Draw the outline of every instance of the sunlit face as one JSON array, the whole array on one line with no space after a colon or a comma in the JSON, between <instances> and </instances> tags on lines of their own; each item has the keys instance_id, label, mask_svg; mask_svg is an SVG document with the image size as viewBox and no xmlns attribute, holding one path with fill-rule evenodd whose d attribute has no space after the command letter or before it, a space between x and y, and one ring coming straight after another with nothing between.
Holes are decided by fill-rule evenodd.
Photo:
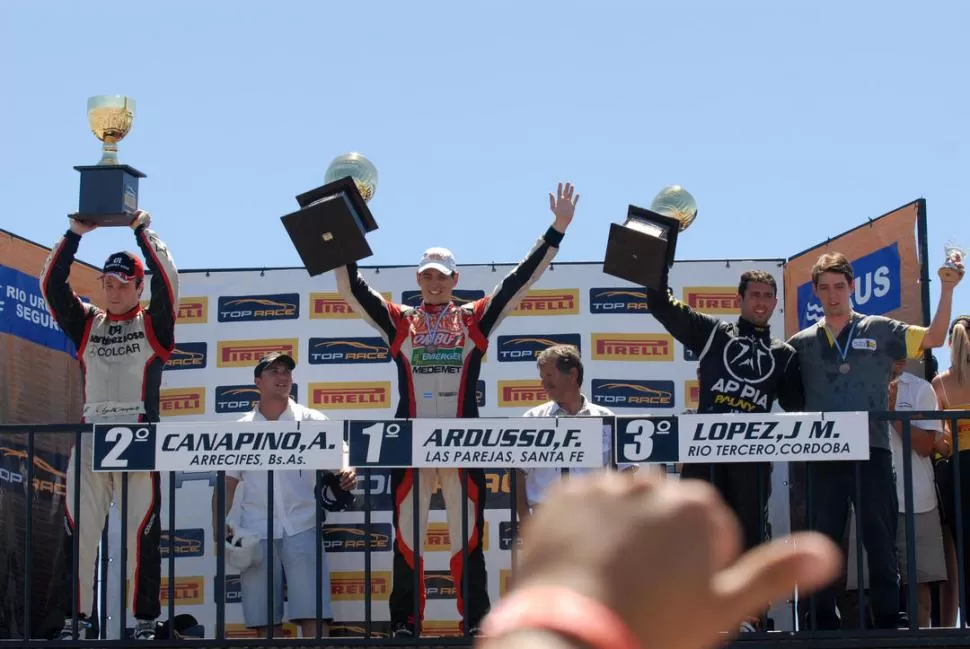
<instances>
[{"instance_id":1,"label":"sunlit face","mask_svg":"<svg viewBox=\"0 0 970 649\"><path fill-rule=\"evenodd\" d=\"M895 380L902 374L905 368L906 360L898 360L893 363L891 370L891 380Z\"/></svg>"},{"instance_id":2,"label":"sunlit face","mask_svg":"<svg viewBox=\"0 0 970 649\"><path fill-rule=\"evenodd\" d=\"M816 296L822 304L823 311L826 316L845 316L849 314L851 309L851 295L854 288L854 282L849 281L843 274L831 272L825 272L820 275L813 289Z\"/></svg>"},{"instance_id":3,"label":"sunlit face","mask_svg":"<svg viewBox=\"0 0 970 649\"><path fill-rule=\"evenodd\" d=\"M292 385L292 372L289 367L284 362L276 361L261 371L260 376L255 378L255 384L260 393L261 399L273 398L284 399L288 398Z\"/></svg>"},{"instance_id":4,"label":"sunlit face","mask_svg":"<svg viewBox=\"0 0 970 649\"><path fill-rule=\"evenodd\" d=\"M102 285L105 307L110 314L121 315L129 312L138 305L143 289L143 283L136 281L123 282L115 276L109 275L102 279Z\"/></svg>"},{"instance_id":5,"label":"sunlit face","mask_svg":"<svg viewBox=\"0 0 970 649\"><path fill-rule=\"evenodd\" d=\"M767 325L777 305L777 297L775 292L769 284L758 282L749 282L746 287L745 292L741 297L741 316L747 321L759 326Z\"/></svg>"},{"instance_id":6,"label":"sunlit face","mask_svg":"<svg viewBox=\"0 0 970 649\"><path fill-rule=\"evenodd\" d=\"M580 391L577 380L578 374L578 368L572 368L566 373L560 371L554 362L549 361L539 365L539 371L540 379L549 399L558 403L562 403Z\"/></svg>"},{"instance_id":7,"label":"sunlit face","mask_svg":"<svg viewBox=\"0 0 970 649\"><path fill-rule=\"evenodd\" d=\"M458 272L448 275L434 268L429 268L417 273L417 282L420 289L424 302L428 304L445 304L452 300L452 293L458 281Z\"/></svg>"}]
</instances>

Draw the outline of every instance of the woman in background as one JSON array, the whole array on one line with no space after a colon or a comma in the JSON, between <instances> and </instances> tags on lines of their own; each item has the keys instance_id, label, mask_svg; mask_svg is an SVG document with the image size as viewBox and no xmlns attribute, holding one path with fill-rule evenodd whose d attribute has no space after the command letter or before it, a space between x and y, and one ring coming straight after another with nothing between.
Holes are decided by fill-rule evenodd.
<instances>
[{"instance_id":1,"label":"woman in background","mask_svg":"<svg viewBox=\"0 0 970 649\"><path fill-rule=\"evenodd\" d=\"M937 483L940 494L948 579L941 592L942 626L955 626L959 595L956 543L956 530L957 518L955 509L953 463L949 460L955 439L960 465L961 513L964 560L964 577L963 590L967 594L966 601L970 604L970 589L966 583L970 575L970 487L970 417L945 421L946 434L938 443ZM942 410L961 411L970 411L970 315L960 315L952 322L948 334L948 342L951 352L950 367L933 378L932 383Z\"/></svg>"}]
</instances>

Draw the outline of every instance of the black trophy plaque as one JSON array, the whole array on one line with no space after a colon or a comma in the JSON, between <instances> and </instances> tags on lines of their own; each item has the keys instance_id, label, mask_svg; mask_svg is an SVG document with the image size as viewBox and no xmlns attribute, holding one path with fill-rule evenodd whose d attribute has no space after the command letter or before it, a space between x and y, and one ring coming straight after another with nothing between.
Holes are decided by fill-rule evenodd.
<instances>
[{"instance_id":1,"label":"black trophy plaque","mask_svg":"<svg viewBox=\"0 0 970 649\"><path fill-rule=\"evenodd\" d=\"M673 263L680 221L630 204L626 221L623 225L611 223L603 269L604 273L626 280L638 285L661 290L666 289L669 270Z\"/></svg>"},{"instance_id":2,"label":"black trophy plaque","mask_svg":"<svg viewBox=\"0 0 970 649\"><path fill-rule=\"evenodd\" d=\"M130 166L117 164L74 166L80 173L79 210L69 216L77 220L91 223L101 226L128 226L132 221L138 208L138 186L139 178L145 178L145 174Z\"/></svg>"},{"instance_id":3,"label":"black trophy plaque","mask_svg":"<svg viewBox=\"0 0 970 649\"><path fill-rule=\"evenodd\" d=\"M347 176L295 197L302 209L281 217L282 222L302 261L310 276L316 276L368 257L373 254L365 235L378 227L366 203L352 178Z\"/></svg>"}]
</instances>

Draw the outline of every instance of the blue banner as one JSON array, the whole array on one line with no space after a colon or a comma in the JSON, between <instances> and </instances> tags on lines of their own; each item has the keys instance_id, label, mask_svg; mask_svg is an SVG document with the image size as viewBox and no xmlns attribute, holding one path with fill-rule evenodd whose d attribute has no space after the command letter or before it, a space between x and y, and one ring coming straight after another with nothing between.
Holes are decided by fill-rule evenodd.
<instances>
[{"instance_id":1,"label":"blue banner","mask_svg":"<svg viewBox=\"0 0 970 649\"><path fill-rule=\"evenodd\" d=\"M76 358L76 350L74 344L61 330L48 310L41 292L38 278L15 269L0 265L0 333L6 333L58 351L62 351Z\"/></svg>"},{"instance_id":2,"label":"blue banner","mask_svg":"<svg viewBox=\"0 0 970 649\"><path fill-rule=\"evenodd\" d=\"M868 315L882 315L900 308L902 297L902 288L901 261L898 242L893 243L864 256L850 261L853 271L855 284L851 299L853 307L857 312ZM802 330L812 324L822 317L822 306L813 293L812 281L807 281L797 288L798 325Z\"/></svg>"}]
</instances>

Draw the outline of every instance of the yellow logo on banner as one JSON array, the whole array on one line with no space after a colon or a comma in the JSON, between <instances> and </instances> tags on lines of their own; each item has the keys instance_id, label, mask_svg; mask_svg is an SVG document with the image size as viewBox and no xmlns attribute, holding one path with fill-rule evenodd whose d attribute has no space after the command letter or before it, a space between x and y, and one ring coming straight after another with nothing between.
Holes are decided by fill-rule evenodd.
<instances>
[{"instance_id":1,"label":"yellow logo on banner","mask_svg":"<svg viewBox=\"0 0 970 649\"><path fill-rule=\"evenodd\" d=\"M509 315L516 316L572 315L579 314L579 289L535 289L528 291Z\"/></svg>"},{"instance_id":2,"label":"yellow logo on banner","mask_svg":"<svg viewBox=\"0 0 970 649\"><path fill-rule=\"evenodd\" d=\"M699 402L699 382L696 380L687 380L684 384L684 391L686 407L690 409L697 409Z\"/></svg>"},{"instance_id":3,"label":"yellow logo on banner","mask_svg":"<svg viewBox=\"0 0 970 649\"><path fill-rule=\"evenodd\" d=\"M500 380L498 383L499 407L525 407L539 405L549 400L540 380L526 379L517 379L515 380Z\"/></svg>"},{"instance_id":4,"label":"yellow logo on banner","mask_svg":"<svg viewBox=\"0 0 970 649\"><path fill-rule=\"evenodd\" d=\"M160 415L164 417L196 415L205 413L205 387L191 387L189 388L164 388L160 390Z\"/></svg>"},{"instance_id":5,"label":"yellow logo on banner","mask_svg":"<svg viewBox=\"0 0 970 649\"><path fill-rule=\"evenodd\" d=\"M217 345L217 367L242 367L253 368L264 355L273 352L280 352L290 355L298 364L298 338L289 338L287 339L266 339L219 341Z\"/></svg>"},{"instance_id":6,"label":"yellow logo on banner","mask_svg":"<svg viewBox=\"0 0 970 649\"><path fill-rule=\"evenodd\" d=\"M456 553L461 551L461 543L453 551L450 541L448 523L433 522L428 524L427 535L424 546L424 552L435 551L443 551ZM483 537L481 543L483 551L488 551L489 540L489 525L485 521ZM468 530L469 539L474 530L470 527ZM414 542L410 539L409 544Z\"/></svg>"},{"instance_id":7,"label":"yellow logo on banner","mask_svg":"<svg viewBox=\"0 0 970 649\"><path fill-rule=\"evenodd\" d=\"M422 621L421 628L422 634L431 637L455 637L463 635L460 629L460 621L445 621L433 620L431 621Z\"/></svg>"},{"instance_id":8,"label":"yellow logo on banner","mask_svg":"<svg viewBox=\"0 0 970 649\"><path fill-rule=\"evenodd\" d=\"M389 407L391 386L389 381L360 381L358 382L327 382L313 383L309 384L310 407L316 409L377 409Z\"/></svg>"},{"instance_id":9,"label":"yellow logo on banner","mask_svg":"<svg viewBox=\"0 0 970 649\"><path fill-rule=\"evenodd\" d=\"M684 287L683 292L683 301L694 310L709 314L736 314L740 312L740 298L736 287L725 287Z\"/></svg>"},{"instance_id":10,"label":"yellow logo on banner","mask_svg":"<svg viewBox=\"0 0 970 649\"><path fill-rule=\"evenodd\" d=\"M33 484L34 492L55 494L66 497L66 473L60 471L41 457L35 455L33 459L34 471ZM4 481L14 484L26 482L28 454L26 448L13 448L6 446L0 446L0 458L11 457L17 459L7 463L8 468L0 472L0 481Z\"/></svg>"},{"instance_id":11,"label":"yellow logo on banner","mask_svg":"<svg viewBox=\"0 0 970 649\"><path fill-rule=\"evenodd\" d=\"M179 299L177 319L177 324L202 324L207 322L208 304L208 296L201 296L199 297L188 297Z\"/></svg>"},{"instance_id":12,"label":"yellow logo on banner","mask_svg":"<svg viewBox=\"0 0 970 649\"><path fill-rule=\"evenodd\" d=\"M244 623L225 623L225 638L244 639L253 638L251 639L265 638L265 632L261 632L257 629L253 628L247 628ZM297 628L295 624L291 623L282 623L283 635L287 638L297 638ZM280 637L275 635L274 631L274 637Z\"/></svg>"},{"instance_id":13,"label":"yellow logo on banner","mask_svg":"<svg viewBox=\"0 0 970 649\"><path fill-rule=\"evenodd\" d=\"M592 360L625 361L673 361L673 337L667 334L592 333L592 340L593 345L592 354Z\"/></svg>"},{"instance_id":14,"label":"yellow logo on banner","mask_svg":"<svg viewBox=\"0 0 970 649\"><path fill-rule=\"evenodd\" d=\"M366 622L360 621L342 622L330 623L330 637L364 637L367 633L367 629ZM388 638L392 636L386 630L388 622L376 622L372 620L370 634L370 638Z\"/></svg>"},{"instance_id":15,"label":"yellow logo on banner","mask_svg":"<svg viewBox=\"0 0 970 649\"><path fill-rule=\"evenodd\" d=\"M177 604L188 605L200 605L204 603L204 578L200 576L191 576L187 577L176 577L174 587L174 600ZM167 606L169 595L169 577L162 577L159 591L161 604ZM130 590L130 581L126 580L125 585L125 596L127 600Z\"/></svg>"},{"instance_id":16,"label":"yellow logo on banner","mask_svg":"<svg viewBox=\"0 0 970 649\"><path fill-rule=\"evenodd\" d=\"M367 585L364 571L331 571L331 592L333 601L364 601ZM372 577L370 585L370 589L372 600L388 600L391 587L391 571L372 571Z\"/></svg>"},{"instance_id":17,"label":"yellow logo on banner","mask_svg":"<svg viewBox=\"0 0 970 649\"><path fill-rule=\"evenodd\" d=\"M511 494L509 473L504 473L500 474L497 472L489 471L485 473L486 487L490 494L497 496L503 494ZM487 524L486 526L486 537L487 535Z\"/></svg>"},{"instance_id":18,"label":"yellow logo on banner","mask_svg":"<svg viewBox=\"0 0 970 649\"><path fill-rule=\"evenodd\" d=\"M361 318L337 292L312 292L310 296L310 319L356 319ZM391 301L393 295L389 292L380 292L386 301Z\"/></svg>"}]
</instances>

